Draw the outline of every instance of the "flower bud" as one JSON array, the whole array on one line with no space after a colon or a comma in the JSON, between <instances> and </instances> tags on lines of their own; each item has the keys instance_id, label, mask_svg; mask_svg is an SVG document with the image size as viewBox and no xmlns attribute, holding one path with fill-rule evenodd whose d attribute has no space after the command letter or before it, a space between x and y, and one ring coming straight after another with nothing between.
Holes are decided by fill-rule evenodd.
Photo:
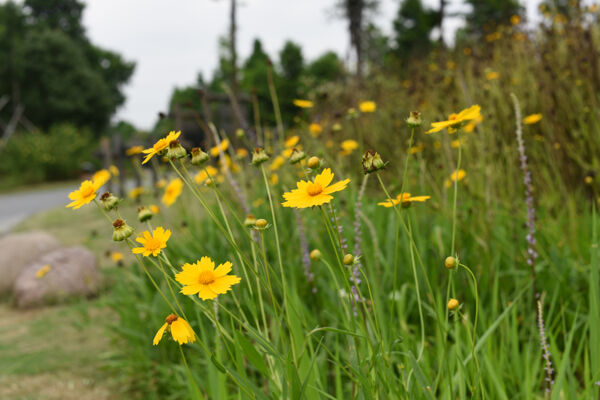
<instances>
[{"instance_id":1,"label":"flower bud","mask_svg":"<svg viewBox=\"0 0 600 400\"><path fill-rule=\"evenodd\" d=\"M241 138L240 139L244 137L245 135L245 133L243 129L239 128L235 131L235 133L237 138Z\"/></svg>"},{"instance_id":2,"label":"flower bud","mask_svg":"<svg viewBox=\"0 0 600 400\"><path fill-rule=\"evenodd\" d=\"M409 116L406 120L407 124L411 127L413 128L418 127L420 126L422 122L421 120L421 116L420 112L416 111L411 111Z\"/></svg>"},{"instance_id":3,"label":"flower bud","mask_svg":"<svg viewBox=\"0 0 600 400\"><path fill-rule=\"evenodd\" d=\"M316 169L320 168L321 164L322 164L321 159L315 156L313 156L309 158L307 164L308 168L312 169Z\"/></svg>"},{"instance_id":4,"label":"flower bud","mask_svg":"<svg viewBox=\"0 0 600 400\"><path fill-rule=\"evenodd\" d=\"M113 241L122 241L126 239L131 236L134 232L133 228L126 224L126 222L120 219L116 219L113 223L113 229L114 227L113 236Z\"/></svg>"},{"instance_id":5,"label":"flower bud","mask_svg":"<svg viewBox=\"0 0 600 400\"><path fill-rule=\"evenodd\" d=\"M315 249L310 252L310 259L314 261L318 261L321 259L322 255L320 251L321 250Z\"/></svg>"},{"instance_id":6,"label":"flower bud","mask_svg":"<svg viewBox=\"0 0 600 400\"><path fill-rule=\"evenodd\" d=\"M459 307L459 302L457 299L451 298L448 302L447 306L449 310L454 310Z\"/></svg>"},{"instance_id":7,"label":"flower bud","mask_svg":"<svg viewBox=\"0 0 600 400\"><path fill-rule=\"evenodd\" d=\"M334 123L332 127L332 131L334 132L338 132L342 131L342 125L339 123Z\"/></svg>"},{"instance_id":8,"label":"flower bud","mask_svg":"<svg viewBox=\"0 0 600 400\"><path fill-rule=\"evenodd\" d=\"M102 202L103 208L107 211L109 211L113 209L118 205L119 201L119 199L109 192L105 192L100 198L101 204Z\"/></svg>"},{"instance_id":9,"label":"flower bud","mask_svg":"<svg viewBox=\"0 0 600 400\"><path fill-rule=\"evenodd\" d=\"M298 148L293 148L290 158L290 163L295 164L306 158L306 154L301 150L296 149Z\"/></svg>"},{"instance_id":10,"label":"flower bud","mask_svg":"<svg viewBox=\"0 0 600 400\"><path fill-rule=\"evenodd\" d=\"M141 222L145 222L149 220L153 217L153 212L149 209L143 206L138 208L138 220Z\"/></svg>"},{"instance_id":11,"label":"flower bud","mask_svg":"<svg viewBox=\"0 0 600 400\"><path fill-rule=\"evenodd\" d=\"M179 159L186 157L187 153L185 149L181 146L178 140L174 140L169 143L169 148L167 153L167 157L172 160Z\"/></svg>"},{"instance_id":12,"label":"flower bud","mask_svg":"<svg viewBox=\"0 0 600 400\"><path fill-rule=\"evenodd\" d=\"M209 155L200 148L198 147L194 147L196 148L192 148L191 152L192 156L191 163L194 165L199 166L209 160Z\"/></svg>"},{"instance_id":13,"label":"flower bud","mask_svg":"<svg viewBox=\"0 0 600 400\"><path fill-rule=\"evenodd\" d=\"M444 264L447 269L451 269L456 267L457 263L456 257L448 256L445 260Z\"/></svg>"},{"instance_id":14,"label":"flower bud","mask_svg":"<svg viewBox=\"0 0 600 400\"><path fill-rule=\"evenodd\" d=\"M354 256L351 254L346 254L343 259L343 263L346 265L352 265L354 262Z\"/></svg>"},{"instance_id":15,"label":"flower bud","mask_svg":"<svg viewBox=\"0 0 600 400\"><path fill-rule=\"evenodd\" d=\"M362 160L362 164L365 175L366 174L378 171L379 170L384 169L387 163L383 162L383 161L378 153L372 150L367 150L364 155Z\"/></svg>"},{"instance_id":16,"label":"flower bud","mask_svg":"<svg viewBox=\"0 0 600 400\"><path fill-rule=\"evenodd\" d=\"M262 148L256 147L253 153L252 162L253 165L258 166L263 163L267 161L269 157L265 151Z\"/></svg>"},{"instance_id":17,"label":"flower bud","mask_svg":"<svg viewBox=\"0 0 600 400\"><path fill-rule=\"evenodd\" d=\"M244 226L248 227L249 228L254 227L257 221L253 214L248 214L245 220L244 221Z\"/></svg>"},{"instance_id":18,"label":"flower bud","mask_svg":"<svg viewBox=\"0 0 600 400\"><path fill-rule=\"evenodd\" d=\"M262 219L257 219L255 223L255 227L258 229L266 229L268 225L268 223L266 219L264 219L260 218Z\"/></svg>"}]
</instances>

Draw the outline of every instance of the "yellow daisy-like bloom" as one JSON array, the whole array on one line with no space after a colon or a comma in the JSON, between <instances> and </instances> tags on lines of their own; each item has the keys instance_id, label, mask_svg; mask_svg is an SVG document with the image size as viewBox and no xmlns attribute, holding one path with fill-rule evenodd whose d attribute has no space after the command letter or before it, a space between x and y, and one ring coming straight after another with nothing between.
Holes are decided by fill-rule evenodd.
<instances>
[{"instance_id":1,"label":"yellow daisy-like bloom","mask_svg":"<svg viewBox=\"0 0 600 400\"><path fill-rule=\"evenodd\" d=\"M94 200L96 198L98 187L97 183L89 180L84 180L81 184L79 189L72 192L68 195L69 199L73 201L65 207L71 207L74 209L78 209Z\"/></svg>"},{"instance_id":2,"label":"yellow daisy-like bloom","mask_svg":"<svg viewBox=\"0 0 600 400\"><path fill-rule=\"evenodd\" d=\"M287 159L288 157L289 159L294 150L294 148L287 148L282 151L281 155Z\"/></svg>"},{"instance_id":3,"label":"yellow daisy-like bloom","mask_svg":"<svg viewBox=\"0 0 600 400\"><path fill-rule=\"evenodd\" d=\"M172 131L164 138L160 139L154 144L152 148L146 149L142 152L146 154L144 161L141 163L143 164L147 163L154 155L160 155L167 150L169 145L172 141L177 140L181 133L180 131L174 132L176 131Z\"/></svg>"},{"instance_id":4,"label":"yellow daisy-like bloom","mask_svg":"<svg viewBox=\"0 0 600 400\"><path fill-rule=\"evenodd\" d=\"M244 148L238 148L236 151L236 156L240 159L247 157L249 154L248 150Z\"/></svg>"},{"instance_id":5,"label":"yellow daisy-like bloom","mask_svg":"<svg viewBox=\"0 0 600 400\"><path fill-rule=\"evenodd\" d=\"M127 149L126 149L125 153L128 157L129 156L140 154L144 151L144 147L140 145L136 146L133 146Z\"/></svg>"},{"instance_id":6,"label":"yellow daisy-like bloom","mask_svg":"<svg viewBox=\"0 0 600 400\"><path fill-rule=\"evenodd\" d=\"M106 169L102 169L96 172L95 172L93 176L92 175L92 180L96 185L99 188L103 186L111 177L111 173Z\"/></svg>"},{"instance_id":7,"label":"yellow daisy-like bloom","mask_svg":"<svg viewBox=\"0 0 600 400\"><path fill-rule=\"evenodd\" d=\"M41 279L42 278L51 270L51 266L48 264L46 264L39 269L37 270L35 275L37 279Z\"/></svg>"},{"instance_id":8,"label":"yellow daisy-like bloom","mask_svg":"<svg viewBox=\"0 0 600 400\"><path fill-rule=\"evenodd\" d=\"M143 245L132 249L133 254L141 254L146 257L151 255L155 257L161 253L162 249L166 248L168 241L171 235L171 230L165 230L161 227L157 227L152 233L151 235L149 231L144 231L140 237L136 238L136 241Z\"/></svg>"},{"instance_id":9,"label":"yellow daisy-like bloom","mask_svg":"<svg viewBox=\"0 0 600 400\"><path fill-rule=\"evenodd\" d=\"M275 184L276 186L279 182L279 178L278 174L274 173L270 175L269 179L269 183L274 186Z\"/></svg>"},{"instance_id":10,"label":"yellow daisy-like bloom","mask_svg":"<svg viewBox=\"0 0 600 400\"><path fill-rule=\"evenodd\" d=\"M275 157L269 168L271 171L275 171L281 168L281 166L283 166L285 162L285 158L282 156L278 156L276 157Z\"/></svg>"},{"instance_id":11,"label":"yellow daisy-like bloom","mask_svg":"<svg viewBox=\"0 0 600 400\"><path fill-rule=\"evenodd\" d=\"M232 268L232 264L228 262L221 264L215 269L215 264L210 257L205 256L195 263L191 264L187 263L182 266L182 272L175 275L176 280L184 286L180 292L185 295L192 295L197 294L203 300L212 299L216 298L219 294L223 294L230 290L232 286L239 283L242 279L234 275L228 275Z\"/></svg>"},{"instance_id":12,"label":"yellow daisy-like bloom","mask_svg":"<svg viewBox=\"0 0 600 400\"><path fill-rule=\"evenodd\" d=\"M359 147L359 145L357 141L350 139L346 140L344 140L340 145L342 150L341 153L343 155L349 155L355 150Z\"/></svg>"},{"instance_id":13,"label":"yellow daisy-like bloom","mask_svg":"<svg viewBox=\"0 0 600 400\"><path fill-rule=\"evenodd\" d=\"M153 345L156 346L160 341L167 330L171 333L172 338L179 344L192 343L195 341L195 333L187 321L179 317L174 314L170 314L166 319L166 321L157 332L153 340Z\"/></svg>"},{"instance_id":14,"label":"yellow daisy-like bloom","mask_svg":"<svg viewBox=\"0 0 600 400\"><path fill-rule=\"evenodd\" d=\"M377 203L379 206L383 206L389 208L399 204L403 206L407 206L414 202L424 202L431 198L431 197L427 195L423 196L413 196L409 193L399 193L395 199L387 199L386 201Z\"/></svg>"},{"instance_id":15,"label":"yellow daisy-like bloom","mask_svg":"<svg viewBox=\"0 0 600 400\"><path fill-rule=\"evenodd\" d=\"M466 173L465 170L461 169L457 171L455 171L450 175L450 179L453 183L456 180L460 181L464 179L466 177Z\"/></svg>"},{"instance_id":16,"label":"yellow daisy-like bloom","mask_svg":"<svg viewBox=\"0 0 600 400\"><path fill-rule=\"evenodd\" d=\"M536 114L532 114L527 116L523 119L523 123L529 125L534 124L538 122L542 119L542 114L538 114L540 113Z\"/></svg>"},{"instance_id":17,"label":"yellow daisy-like bloom","mask_svg":"<svg viewBox=\"0 0 600 400\"><path fill-rule=\"evenodd\" d=\"M162 202L168 207L172 205L177 199L180 195L182 191L183 185L183 181L179 178L175 178L169 182L165 189L165 192L162 198Z\"/></svg>"},{"instance_id":18,"label":"yellow daisy-like bloom","mask_svg":"<svg viewBox=\"0 0 600 400\"><path fill-rule=\"evenodd\" d=\"M160 211L160 207L157 205L150 205L149 207L150 211L154 214L158 214Z\"/></svg>"},{"instance_id":19,"label":"yellow daisy-like bloom","mask_svg":"<svg viewBox=\"0 0 600 400\"><path fill-rule=\"evenodd\" d=\"M421 152L424 151L425 147L426 146L422 143L417 143L417 144L409 149L409 154L413 155Z\"/></svg>"},{"instance_id":20,"label":"yellow daisy-like bloom","mask_svg":"<svg viewBox=\"0 0 600 400\"><path fill-rule=\"evenodd\" d=\"M116 252L116 251L110 253L110 257L113 262L118 262L122 260L123 260L124 256L121 252Z\"/></svg>"},{"instance_id":21,"label":"yellow daisy-like bloom","mask_svg":"<svg viewBox=\"0 0 600 400\"><path fill-rule=\"evenodd\" d=\"M489 80L494 80L499 78L499 73L494 71L490 71L486 73L486 79Z\"/></svg>"},{"instance_id":22,"label":"yellow daisy-like bloom","mask_svg":"<svg viewBox=\"0 0 600 400\"><path fill-rule=\"evenodd\" d=\"M109 167L109 171L113 176L117 176L117 178L120 174L119 168L114 165L110 165Z\"/></svg>"},{"instance_id":23,"label":"yellow daisy-like bloom","mask_svg":"<svg viewBox=\"0 0 600 400\"><path fill-rule=\"evenodd\" d=\"M426 132L427 134L437 132L442 130L446 128L452 128L456 125L460 124L465 121L477 119L480 115L480 105L475 105L471 107L463 110L457 114L451 114L448 120L439 122L435 122L431 123L431 129Z\"/></svg>"},{"instance_id":24,"label":"yellow daisy-like bloom","mask_svg":"<svg viewBox=\"0 0 600 400\"><path fill-rule=\"evenodd\" d=\"M323 129L321 125L317 123L314 122L309 125L309 131L312 136L315 137L319 136L322 133Z\"/></svg>"},{"instance_id":25,"label":"yellow daisy-like bloom","mask_svg":"<svg viewBox=\"0 0 600 400\"><path fill-rule=\"evenodd\" d=\"M140 197L144 192L145 191L143 187L136 187L138 188L134 188L129 191L129 197L133 199L136 199Z\"/></svg>"},{"instance_id":26,"label":"yellow daisy-like bloom","mask_svg":"<svg viewBox=\"0 0 600 400\"><path fill-rule=\"evenodd\" d=\"M197 184L201 184L205 182L209 177L215 178L218 174L218 170L214 167L209 165L195 175L194 180Z\"/></svg>"},{"instance_id":27,"label":"yellow daisy-like bloom","mask_svg":"<svg viewBox=\"0 0 600 400\"><path fill-rule=\"evenodd\" d=\"M350 180L349 178L331 185L334 175L329 168L325 168L320 174L316 176L312 182L302 180L297 183L297 189L282 194L286 202L282 203L283 207L305 208L322 205L330 202L333 198L331 194L345 189Z\"/></svg>"},{"instance_id":28,"label":"yellow daisy-like bloom","mask_svg":"<svg viewBox=\"0 0 600 400\"><path fill-rule=\"evenodd\" d=\"M222 140L220 144L220 146L215 146L210 149L209 152L212 157L218 157L221 152L225 152L228 148L230 143L228 139L227 138L223 140Z\"/></svg>"},{"instance_id":29,"label":"yellow daisy-like bloom","mask_svg":"<svg viewBox=\"0 0 600 400\"><path fill-rule=\"evenodd\" d=\"M360 103L359 104L359 108L362 113L371 113L375 111L376 109L376 103L373 101L364 101Z\"/></svg>"},{"instance_id":30,"label":"yellow daisy-like bloom","mask_svg":"<svg viewBox=\"0 0 600 400\"><path fill-rule=\"evenodd\" d=\"M299 136L295 135L293 136L292 136L287 139L286 140L284 144L285 148L293 148L299 141Z\"/></svg>"},{"instance_id":31,"label":"yellow daisy-like bloom","mask_svg":"<svg viewBox=\"0 0 600 400\"><path fill-rule=\"evenodd\" d=\"M301 108L312 108L314 105L312 101L300 99L294 99L293 102L294 105Z\"/></svg>"}]
</instances>

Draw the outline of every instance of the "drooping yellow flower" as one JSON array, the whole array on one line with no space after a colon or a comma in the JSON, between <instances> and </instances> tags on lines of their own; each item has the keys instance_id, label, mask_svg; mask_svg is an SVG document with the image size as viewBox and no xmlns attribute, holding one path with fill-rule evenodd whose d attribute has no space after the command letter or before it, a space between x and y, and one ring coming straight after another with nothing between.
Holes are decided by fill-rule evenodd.
<instances>
[{"instance_id":1,"label":"drooping yellow flower","mask_svg":"<svg viewBox=\"0 0 600 400\"><path fill-rule=\"evenodd\" d=\"M228 148L230 143L228 139L226 138L222 140L219 146L215 146L210 149L209 152L212 157L216 157L220 155L221 152L225 152Z\"/></svg>"},{"instance_id":2,"label":"drooping yellow flower","mask_svg":"<svg viewBox=\"0 0 600 400\"><path fill-rule=\"evenodd\" d=\"M111 177L111 173L106 169L101 169L94 173L93 177L92 175L92 180L97 187L99 188L103 186Z\"/></svg>"},{"instance_id":3,"label":"drooping yellow flower","mask_svg":"<svg viewBox=\"0 0 600 400\"><path fill-rule=\"evenodd\" d=\"M285 162L285 158L282 156L278 156L274 158L273 161L269 167L269 168L271 171L275 171L281 168L281 166L283 166Z\"/></svg>"},{"instance_id":4,"label":"drooping yellow flower","mask_svg":"<svg viewBox=\"0 0 600 400\"><path fill-rule=\"evenodd\" d=\"M143 245L132 249L133 254L141 254L146 257L151 255L155 257L161 253L162 249L166 248L167 242L171 234L170 230L165 230L161 227L157 227L152 233L151 235L149 231L144 231L140 237L136 238L136 241Z\"/></svg>"},{"instance_id":5,"label":"drooping yellow flower","mask_svg":"<svg viewBox=\"0 0 600 400\"><path fill-rule=\"evenodd\" d=\"M110 257L112 261L116 263L123 260L124 256L121 252L115 251L114 251L110 253Z\"/></svg>"},{"instance_id":6,"label":"drooping yellow flower","mask_svg":"<svg viewBox=\"0 0 600 400\"><path fill-rule=\"evenodd\" d=\"M376 103L373 101L364 101L359 103L359 108L362 113L371 113L375 111L376 109Z\"/></svg>"},{"instance_id":7,"label":"drooping yellow flower","mask_svg":"<svg viewBox=\"0 0 600 400\"><path fill-rule=\"evenodd\" d=\"M323 129L321 125L315 122L314 122L309 125L309 130L310 134L314 137L317 137L322 133Z\"/></svg>"},{"instance_id":8,"label":"drooping yellow flower","mask_svg":"<svg viewBox=\"0 0 600 400\"><path fill-rule=\"evenodd\" d=\"M79 189L72 192L68 195L69 199L73 201L65 207L71 207L74 209L78 209L84 205L88 204L96 198L98 188L97 183L89 180L84 180L81 184Z\"/></svg>"},{"instance_id":9,"label":"drooping yellow flower","mask_svg":"<svg viewBox=\"0 0 600 400\"><path fill-rule=\"evenodd\" d=\"M161 155L167 150L169 145L172 141L177 140L181 133L180 131L174 132L176 131L172 131L164 138L159 139L151 148L143 150L146 155L142 164L146 163L155 155Z\"/></svg>"},{"instance_id":10,"label":"drooping yellow flower","mask_svg":"<svg viewBox=\"0 0 600 400\"><path fill-rule=\"evenodd\" d=\"M158 214L160 211L160 207L157 205L150 205L149 207L150 211L154 214Z\"/></svg>"},{"instance_id":11,"label":"drooping yellow flower","mask_svg":"<svg viewBox=\"0 0 600 400\"><path fill-rule=\"evenodd\" d=\"M297 183L297 188L283 194L283 198L287 201L281 204L285 207L305 208L322 205L330 202L333 198L332 193L345 189L350 180L349 178L331 185L334 175L329 168L325 168L320 174L316 176L312 182L302 180Z\"/></svg>"},{"instance_id":12,"label":"drooping yellow flower","mask_svg":"<svg viewBox=\"0 0 600 400\"><path fill-rule=\"evenodd\" d=\"M314 105L312 101L300 99L294 99L293 102L294 105L301 108L312 108Z\"/></svg>"},{"instance_id":13,"label":"drooping yellow flower","mask_svg":"<svg viewBox=\"0 0 600 400\"><path fill-rule=\"evenodd\" d=\"M136 145L138 146L133 146L127 149L126 150L125 152L127 156L130 156L140 154L144 151L144 147L140 145Z\"/></svg>"},{"instance_id":14,"label":"drooping yellow flower","mask_svg":"<svg viewBox=\"0 0 600 400\"><path fill-rule=\"evenodd\" d=\"M355 150L359 147L359 145L357 141L350 139L341 142L340 147L341 145L341 154L344 155L349 155Z\"/></svg>"},{"instance_id":15,"label":"drooping yellow flower","mask_svg":"<svg viewBox=\"0 0 600 400\"><path fill-rule=\"evenodd\" d=\"M131 189L129 192L129 197L133 199L137 199L138 198L144 193L145 189L142 187L138 187Z\"/></svg>"},{"instance_id":16,"label":"drooping yellow flower","mask_svg":"<svg viewBox=\"0 0 600 400\"><path fill-rule=\"evenodd\" d=\"M232 269L232 265L229 261L221 264L215 269L215 264L210 257L205 256L195 263L191 264L187 263L182 266L182 272L175 275L176 280L183 285L181 293L185 295L192 295L197 294L203 300L212 299L216 298L219 294L223 294L230 290L232 286L239 283L242 279L234 275L227 275Z\"/></svg>"},{"instance_id":17,"label":"drooping yellow flower","mask_svg":"<svg viewBox=\"0 0 600 400\"><path fill-rule=\"evenodd\" d=\"M413 196L409 193L399 193L396 198L392 199L387 199L386 201L377 203L379 206L383 206L389 208L394 206L400 204L404 207L410 206L412 202L424 202L431 198L427 195L421 196Z\"/></svg>"},{"instance_id":18,"label":"drooping yellow flower","mask_svg":"<svg viewBox=\"0 0 600 400\"><path fill-rule=\"evenodd\" d=\"M183 186L183 182L180 178L176 178L171 180L167 186L166 186L164 194L162 198L162 202L168 207L172 205L177 199L180 195L182 191Z\"/></svg>"},{"instance_id":19,"label":"drooping yellow flower","mask_svg":"<svg viewBox=\"0 0 600 400\"><path fill-rule=\"evenodd\" d=\"M214 167L209 165L195 175L194 180L197 184L201 184L205 182L208 178L212 178L214 179L218 174L218 170Z\"/></svg>"},{"instance_id":20,"label":"drooping yellow flower","mask_svg":"<svg viewBox=\"0 0 600 400\"><path fill-rule=\"evenodd\" d=\"M179 317L174 314L170 314L166 319L166 321L157 332L153 340L153 345L156 346L160 342L166 330L170 332L172 337L178 344L193 343L195 340L195 333L187 321Z\"/></svg>"},{"instance_id":21,"label":"drooping yellow flower","mask_svg":"<svg viewBox=\"0 0 600 400\"><path fill-rule=\"evenodd\" d=\"M51 266L48 264L46 264L39 269L37 270L35 275L37 279L41 279L42 278L51 270Z\"/></svg>"},{"instance_id":22,"label":"drooping yellow flower","mask_svg":"<svg viewBox=\"0 0 600 400\"><path fill-rule=\"evenodd\" d=\"M475 105L471 107L463 110L457 114L451 114L448 120L439 122L435 122L431 123L431 129L426 132L427 134L437 132L442 130L446 128L451 128L465 121L477 119L480 115L480 105Z\"/></svg>"},{"instance_id":23,"label":"drooping yellow flower","mask_svg":"<svg viewBox=\"0 0 600 400\"><path fill-rule=\"evenodd\" d=\"M295 135L293 136L292 136L287 139L286 138L285 145L284 143L285 148L293 148L299 141L299 136Z\"/></svg>"},{"instance_id":24,"label":"drooping yellow flower","mask_svg":"<svg viewBox=\"0 0 600 400\"><path fill-rule=\"evenodd\" d=\"M538 113L539 114L532 114L527 116L523 119L523 123L529 125L534 124L538 122L543 118L542 114Z\"/></svg>"}]
</instances>

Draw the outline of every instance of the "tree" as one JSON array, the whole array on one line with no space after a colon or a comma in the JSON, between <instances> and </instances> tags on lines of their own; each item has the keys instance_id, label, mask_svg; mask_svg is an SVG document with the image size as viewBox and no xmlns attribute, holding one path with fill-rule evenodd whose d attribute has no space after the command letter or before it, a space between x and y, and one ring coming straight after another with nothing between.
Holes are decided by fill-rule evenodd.
<instances>
[{"instance_id":1,"label":"tree","mask_svg":"<svg viewBox=\"0 0 600 400\"><path fill-rule=\"evenodd\" d=\"M306 69L305 75L312 81L311 84L317 85L338 79L343 74L343 66L341 61L335 52L331 51L325 53L309 64Z\"/></svg>"},{"instance_id":2,"label":"tree","mask_svg":"<svg viewBox=\"0 0 600 400\"><path fill-rule=\"evenodd\" d=\"M400 59L405 59L416 53L423 54L427 53L432 47L431 33L438 23L439 12L425 8L420 0L405 0L400 7L396 18L393 23L395 35L395 47L394 52Z\"/></svg>"},{"instance_id":3,"label":"tree","mask_svg":"<svg viewBox=\"0 0 600 400\"><path fill-rule=\"evenodd\" d=\"M268 63L271 63L268 56L264 51L260 39L254 39L253 50L251 54L244 64L242 70L242 74L241 87L248 93L255 91L258 101L262 120L272 124L275 120L271 99L268 86ZM274 75L274 80L278 82L278 77L273 70Z\"/></svg>"},{"instance_id":4,"label":"tree","mask_svg":"<svg viewBox=\"0 0 600 400\"><path fill-rule=\"evenodd\" d=\"M467 3L471 5L472 11L466 15L467 25L467 30L472 34L481 36L496 29L497 25L509 24L511 16L515 15L519 15L524 11L518 0L467 0Z\"/></svg>"},{"instance_id":5,"label":"tree","mask_svg":"<svg viewBox=\"0 0 600 400\"><path fill-rule=\"evenodd\" d=\"M304 70L304 61L301 48L300 46L288 40L279 54L279 59L281 78L278 83L278 93L280 100L281 109L284 116L292 116L296 108L293 104L293 99L301 97L304 91L301 84L301 80Z\"/></svg>"},{"instance_id":6,"label":"tree","mask_svg":"<svg viewBox=\"0 0 600 400\"><path fill-rule=\"evenodd\" d=\"M60 30L72 38L79 40L85 40L85 30L82 24L82 16L85 5L77 0L25 0L24 5L26 13L34 21L36 25L54 30Z\"/></svg>"}]
</instances>

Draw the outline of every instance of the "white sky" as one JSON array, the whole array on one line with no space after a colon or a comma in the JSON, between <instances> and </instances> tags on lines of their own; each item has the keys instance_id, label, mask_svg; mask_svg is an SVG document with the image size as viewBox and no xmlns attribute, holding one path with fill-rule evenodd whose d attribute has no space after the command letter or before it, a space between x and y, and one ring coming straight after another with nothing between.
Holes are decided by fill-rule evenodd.
<instances>
[{"instance_id":1,"label":"white sky","mask_svg":"<svg viewBox=\"0 0 600 400\"><path fill-rule=\"evenodd\" d=\"M93 43L105 48L119 52L128 60L134 60L137 64L133 77L125 88L127 101L118 111L116 118L128 120L141 129L148 129L154 124L158 112L165 110L172 89L194 83L199 71L203 72L205 79L209 79L218 62L218 37L227 33L228 25L229 0L85 0L84 24ZM250 54L254 38L260 38L266 51L275 59L286 40L293 40L301 45L305 59L311 60L329 50L333 50L343 57L347 57L349 44L345 21L333 15L334 0L240 0L238 11L238 51L242 61ZM380 9L375 22L386 33L390 33L400 0L380 0ZM445 36L449 39L461 20L445 20ZM530 19L535 17L535 11L538 0L521 0L527 7L527 13ZM462 0L450 0L449 12L464 9ZM440 0L423 0L427 4L436 8Z\"/></svg>"}]
</instances>

